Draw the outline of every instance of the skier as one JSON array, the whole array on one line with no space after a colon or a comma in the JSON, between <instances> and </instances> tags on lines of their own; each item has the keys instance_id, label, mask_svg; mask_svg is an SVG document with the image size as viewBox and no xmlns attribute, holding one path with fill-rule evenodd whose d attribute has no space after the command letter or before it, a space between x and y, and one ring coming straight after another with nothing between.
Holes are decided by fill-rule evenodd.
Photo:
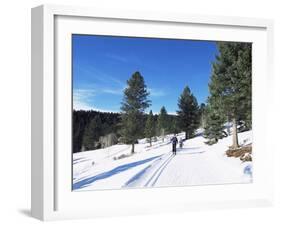
<instances>
[{"instance_id":1,"label":"skier","mask_svg":"<svg viewBox=\"0 0 281 226\"><path fill-rule=\"evenodd\" d=\"M183 146L183 140L184 139L180 138L179 143L180 148L184 147Z\"/></svg>"},{"instance_id":2,"label":"skier","mask_svg":"<svg viewBox=\"0 0 281 226\"><path fill-rule=\"evenodd\" d=\"M176 155L176 146L178 142L178 140L176 136L177 135L174 135L171 140L172 144L172 150L174 155Z\"/></svg>"}]
</instances>

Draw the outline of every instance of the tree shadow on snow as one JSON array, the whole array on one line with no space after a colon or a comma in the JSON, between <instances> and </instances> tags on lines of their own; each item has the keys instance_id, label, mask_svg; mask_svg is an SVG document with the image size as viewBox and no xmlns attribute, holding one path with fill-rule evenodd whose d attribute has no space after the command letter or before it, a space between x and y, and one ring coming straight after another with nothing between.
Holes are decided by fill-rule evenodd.
<instances>
[{"instance_id":1,"label":"tree shadow on snow","mask_svg":"<svg viewBox=\"0 0 281 226\"><path fill-rule=\"evenodd\" d=\"M73 190L74 190L86 187L98 180L106 179L107 178L113 176L117 174L125 171L137 166L144 164L153 160L160 157L162 155L160 155L146 159L130 163L119 166L111 170L94 176L89 178L87 178L73 184Z\"/></svg>"}]
</instances>

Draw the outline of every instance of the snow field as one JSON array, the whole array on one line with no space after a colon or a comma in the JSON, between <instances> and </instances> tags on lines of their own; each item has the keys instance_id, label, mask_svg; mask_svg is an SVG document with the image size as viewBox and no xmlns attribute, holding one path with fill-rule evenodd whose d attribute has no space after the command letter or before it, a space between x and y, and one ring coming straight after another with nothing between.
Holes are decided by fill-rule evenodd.
<instances>
[{"instance_id":1,"label":"snow field","mask_svg":"<svg viewBox=\"0 0 281 226\"><path fill-rule=\"evenodd\" d=\"M185 141L182 150L178 147L176 156L172 155L171 135L167 135L164 140L160 139L152 144L151 148L145 139L139 140L139 143L135 145L135 154L130 155L131 149L131 145L119 144L103 149L77 153L73 154L73 190L89 190L155 187L178 186L204 185L215 184L244 183L250 183L252 179L251 176L252 162L243 163L237 158L229 158L224 154L232 140L231 136L222 139L216 144L209 146L204 143L206 140L200 135L194 138ZM239 133L239 142L244 145L252 142L252 131ZM129 155L127 158L115 159L122 155ZM184 138L184 132L177 136Z\"/></svg>"}]
</instances>

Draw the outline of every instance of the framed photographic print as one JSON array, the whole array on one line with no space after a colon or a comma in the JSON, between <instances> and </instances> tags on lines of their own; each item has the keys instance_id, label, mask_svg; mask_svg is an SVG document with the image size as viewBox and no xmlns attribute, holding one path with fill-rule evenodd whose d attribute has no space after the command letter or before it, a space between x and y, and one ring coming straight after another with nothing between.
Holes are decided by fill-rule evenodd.
<instances>
[{"instance_id":1,"label":"framed photographic print","mask_svg":"<svg viewBox=\"0 0 281 226\"><path fill-rule=\"evenodd\" d=\"M266 120L269 116L270 102L265 101L271 96L272 72L272 34L273 26L271 20L244 18L163 14L111 11L74 7L45 5L32 9L32 216L44 220L167 212L200 209L271 205L273 199L271 174L272 166L272 151L268 147Z\"/></svg>"}]
</instances>

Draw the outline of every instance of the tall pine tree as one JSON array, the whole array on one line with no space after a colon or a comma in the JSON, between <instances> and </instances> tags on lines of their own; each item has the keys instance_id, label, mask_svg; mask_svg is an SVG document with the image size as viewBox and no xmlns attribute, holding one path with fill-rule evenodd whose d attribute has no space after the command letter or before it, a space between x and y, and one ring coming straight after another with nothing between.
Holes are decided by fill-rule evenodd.
<instances>
[{"instance_id":1,"label":"tall pine tree","mask_svg":"<svg viewBox=\"0 0 281 226\"><path fill-rule=\"evenodd\" d=\"M145 109L150 106L150 102L148 99L149 93L145 84L143 76L139 72L135 72L127 82L127 87L124 91L124 94L121 109L121 134L123 141L128 144L131 144L132 146L131 152L134 153L134 146L137 140L143 133L143 128L141 120L142 120Z\"/></svg>"},{"instance_id":2,"label":"tall pine tree","mask_svg":"<svg viewBox=\"0 0 281 226\"><path fill-rule=\"evenodd\" d=\"M200 119L199 109L196 97L192 94L188 86L186 86L183 91L178 101L178 105L179 109L177 113L179 117L181 127L185 133L185 138L187 139L191 138L194 134L195 130L197 129L199 125Z\"/></svg>"},{"instance_id":3,"label":"tall pine tree","mask_svg":"<svg viewBox=\"0 0 281 226\"><path fill-rule=\"evenodd\" d=\"M156 136L155 135L155 127L153 115L152 111L151 109L147 118L145 129L145 136L148 140L150 144L151 147L152 144L152 137Z\"/></svg>"},{"instance_id":4,"label":"tall pine tree","mask_svg":"<svg viewBox=\"0 0 281 226\"><path fill-rule=\"evenodd\" d=\"M232 133L233 131L233 141L232 146L235 150L239 145L237 131L238 120L244 120L249 125L251 125L251 43L246 43L220 42L218 45L219 54L216 58L216 60L213 64L213 69L210 84L209 82L210 100L213 106L214 106L220 114L223 114L231 119L233 126Z\"/></svg>"}]
</instances>

